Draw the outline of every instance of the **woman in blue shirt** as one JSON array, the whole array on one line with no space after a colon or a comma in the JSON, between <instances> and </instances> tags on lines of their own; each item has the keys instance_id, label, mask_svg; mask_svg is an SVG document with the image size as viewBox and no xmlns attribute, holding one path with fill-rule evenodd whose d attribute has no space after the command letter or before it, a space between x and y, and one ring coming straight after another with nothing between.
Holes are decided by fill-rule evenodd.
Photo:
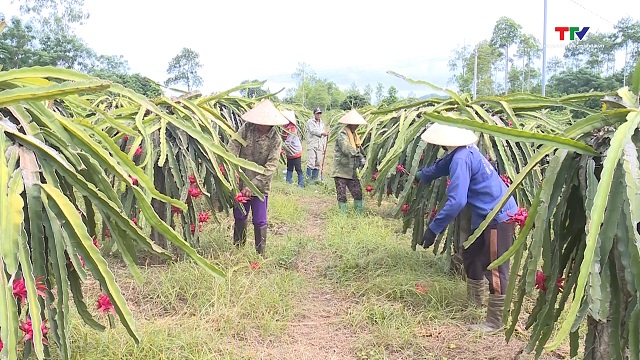
<instances>
[{"instance_id":1,"label":"woman in blue shirt","mask_svg":"<svg viewBox=\"0 0 640 360\"><path fill-rule=\"evenodd\" d=\"M460 128L434 123L420 136L424 142L442 146L448 153L433 164L420 170L416 175L417 180L426 184L443 176L449 176L450 183L447 189L448 197L446 203L427 228L422 239L422 244L425 249L433 245L436 236L445 230L468 203L471 211L472 232L476 229L506 193L507 188L494 168L479 151L475 144L478 138L472 131ZM472 328L487 331L493 331L502 328L502 313L509 272L509 261L505 262L496 269L490 271L486 269L488 265L500 256L512 245L514 238L515 224L506 221L517 211L517 204L512 196L477 240L467 249L462 252L463 262L465 270L469 297L478 305L482 305L485 279L489 282L489 297L486 321Z\"/></svg>"}]
</instances>

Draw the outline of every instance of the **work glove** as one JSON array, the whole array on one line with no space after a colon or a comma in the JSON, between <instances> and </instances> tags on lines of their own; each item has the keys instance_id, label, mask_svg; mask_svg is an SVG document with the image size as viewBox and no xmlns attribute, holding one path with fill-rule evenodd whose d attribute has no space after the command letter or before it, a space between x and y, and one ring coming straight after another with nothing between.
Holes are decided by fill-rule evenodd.
<instances>
[{"instance_id":1,"label":"work glove","mask_svg":"<svg viewBox=\"0 0 640 360\"><path fill-rule=\"evenodd\" d=\"M427 228L422 238L422 245L424 249L427 249L434 244L437 235L429 228L427 226Z\"/></svg>"},{"instance_id":2,"label":"work glove","mask_svg":"<svg viewBox=\"0 0 640 360\"><path fill-rule=\"evenodd\" d=\"M357 154L353 156L355 165L356 168L359 169L363 168L366 164L366 159L362 153L358 152Z\"/></svg>"},{"instance_id":3,"label":"work glove","mask_svg":"<svg viewBox=\"0 0 640 360\"><path fill-rule=\"evenodd\" d=\"M413 183L414 183L414 185L418 186L420 184L421 178L421 173L419 170L415 175Z\"/></svg>"},{"instance_id":4,"label":"work glove","mask_svg":"<svg viewBox=\"0 0 640 360\"><path fill-rule=\"evenodd\" d=\"M359 169L363 168L366 164L366 158L362 155L360 155L358 162L358 167Z\"/></svg>"}]
</instances>

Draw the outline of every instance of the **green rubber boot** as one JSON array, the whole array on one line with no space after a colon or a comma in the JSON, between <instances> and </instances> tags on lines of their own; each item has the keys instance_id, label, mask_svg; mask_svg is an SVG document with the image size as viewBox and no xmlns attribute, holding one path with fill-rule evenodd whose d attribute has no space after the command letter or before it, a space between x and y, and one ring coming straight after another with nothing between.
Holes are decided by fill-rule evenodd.
<instances>
[{"instance_id":1,"label":"green rubber boot","mask_svg":"<svg viewBox=\"0 0 640 360\"><path fill-rule=\"evenodd\" d=\"M469 302L474 305L481 308L484 304L484 295L487 291L485 288L486 281L484 279L480 280L475 280L467 278L467 297Z\"/></svg>"},{"instance_id":2,"label":"green rubber boot","mask_svg":"<svg viewBox=\"0 0 640 360\"><path fill-rule=\"evenodd\" d=\"M339 209L342 213L346 213L348 210L348 206L346 202L338 202L338 205Z\"/></svg>"},{"instance_id":3,"label":"green rubber boot","mask_svg":"<svg viewBox=\"0 0 640 360\"><path fill-rule=\"evenodd\" d=\"M363 200L354 200L354 207L357 214L362 214L364 209L364 204Z\"/></svg>"},{"instance_id":4,"label":"green rubber boot","mask_svg":"<svg viewBox=\"0 0 640 360\"><path fill-rule=\"evenodd\" d=\"M476 330L481 331L487 333L494 332L500 330L503 326L503 317L502 319L505 297L507 296L503 295L490 294L489 297L487 308L486 320L482 323L470 326L471 330Z\"/></svg>"}]
</instances>

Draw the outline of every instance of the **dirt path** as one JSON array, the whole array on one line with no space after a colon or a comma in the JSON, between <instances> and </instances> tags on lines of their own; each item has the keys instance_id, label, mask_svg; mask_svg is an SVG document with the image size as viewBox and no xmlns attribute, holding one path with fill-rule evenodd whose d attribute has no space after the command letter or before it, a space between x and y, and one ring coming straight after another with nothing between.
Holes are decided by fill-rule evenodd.
<instances>
[{"instance_id":1,"label":"dirt path","mask_svg":"<svg viewBox=\"0 0 640 360\"><path fill-rule=\"evenodd\" d=\"M351 346L355 341L357 335L343 323L350 305L350 300L342 297L333 290L322 284L320 280L320 274L323 270L327 255L320 250L312 249L306 249L301 253L296 267L298 272L307 279L309 291L299 304L298 315L288 326L285 335L272 343L265 343L257 352L257 358L266 359L303 359L307 360L346 359L357 359ZM316 198L305 199L303 204L309 219L302 233L318 242L325 241L324 230L326 222L326 211L333 205L328 199Z\"/></svg>"},{"instance_id":2,"label":"dirt path","mask_svg":"<svg viewBox=\"0 0 640 360\"><path fill-rule=\"evenodd\" d=\"M371 335L365 330L357 330L349 326L345 320L355 300L341 294L322 281L322 273L330 255L321 250L322 246L313 246L304 250L299 254L295 270L307 280L308 291L298 303L297 316L289 323L283 336L278 338L264 341L251 351L249 355L256 359L290 360L288 359L315 360L337 359L344 360L359 359L355 346L359 338ZM464 324L423 324L416 335L416 341L421 342L428 352L420 355L426 359L510 359L525 360L534 359L533 355L517 355L526 343L515 335L508 345L501 334L481 335L469 332ZM317 242L326 241L324 231L327 224L327 212L334 203L328 198L313 197L300 199L309 220L301 231L307 237ZM541 360L562 359L563 355L553 354L542 354ZM392 352L386 355L391 359L407 359L406 355Z\"/></svg>"}]
</instances>

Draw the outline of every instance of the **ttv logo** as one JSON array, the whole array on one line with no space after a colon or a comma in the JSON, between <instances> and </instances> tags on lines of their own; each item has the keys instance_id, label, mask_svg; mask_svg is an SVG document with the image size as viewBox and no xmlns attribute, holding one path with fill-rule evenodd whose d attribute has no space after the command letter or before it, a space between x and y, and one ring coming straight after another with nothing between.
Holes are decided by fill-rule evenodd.
<instances>
[{"instance_id":1,"label":"ttv logo","mask_svg":"<svg viewBox=\"0 0 640 360\"><path fill-rule=\"evenodd\" d=\"M579 27L555 27L555 31L560 33L559 34L559 39L561 40L565 40L565 33L568 31L570 34L570 40L574 40L576 35L577 35L578 39L581 40L583 39L589 29L589 27L583 27L581 31Z\"/></svg>"}]
</instances>

